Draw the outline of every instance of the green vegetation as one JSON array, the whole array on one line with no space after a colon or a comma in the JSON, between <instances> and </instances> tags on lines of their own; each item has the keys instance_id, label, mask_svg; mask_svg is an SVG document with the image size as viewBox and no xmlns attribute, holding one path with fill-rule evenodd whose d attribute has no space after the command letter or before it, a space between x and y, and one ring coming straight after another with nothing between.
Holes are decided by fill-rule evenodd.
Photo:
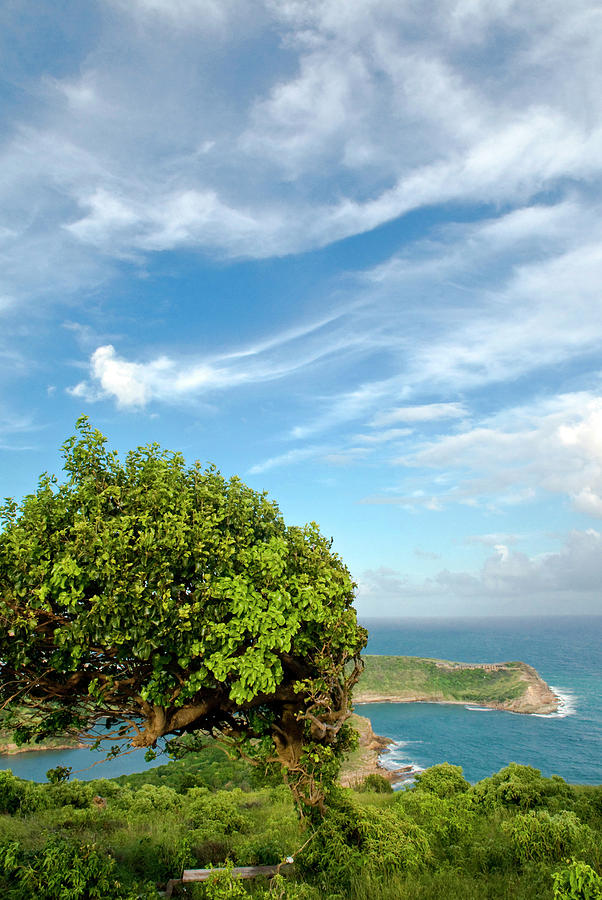
<instances>
[{"instance_id":1,"label":"green vegetation","mask_svg":"<svg viewBox=\"0 0 602 900\"><path fill-rule=\"evenodd\" d=\"M316 526L287 527L274 503L233 478L227 481L213 468L186 467L183 458L152 445L130 452L123 463L105 447L105 438L81 418L77 434L64 444L66 484L46 475L20 506L9 499L0 512L0 705L3 730L12 730L18 743L98 733L97 743L124 739L153 753L158 740L168 736L173 763L116 780L64 781L67 770L57 766L49 784L34 784L0 771L0 891L7 900L149 900L184 868L226 866L210 883L179 889L182 896L211 900L252 897L288 900L482 900L488 898L599 900L602 865L602 788L578 788L515 764L471 787L458 767L442 764L420 775L412 788L394 794L365 754L379 745L366 720L358 723L369 740L356 752L349 717L352 690L360 677L366 632L357 625L350 574ZM402 674L411 693L472 702L513 700L522 693L526 667L518 663L494 670L399 657L369 657L361 692L398 694ZM233 879L231 865L276 864L294 856L294 876L244 884ZM368 776L354 790L338 784L341 759L352 751L351 765Z\"/></svg>"},{"instance_id":2,"label":"green vegetation","mask_svg":"<svg viewBox=\"0 0 602 900\"><path fill-rule=\"evenodd\" d=\"M106 448L106 438L83 417L77 423L78 433L63 444L65 484L44 473L36 490L19 505L9 499L0 510L0 708L5 707L3 728L12 730L18 743L70 734L86 736L96 727L97 742L125 740L152 753L159 739L201 732L229 736L233 748L279 767L299 803L323 809L324 793L337 777L340 760L352 737L347 725L352 689L361 671L360 653L368 635L357 624L351 575L314 523L301 527L287 527L275 503L234 477L226 481L214 467L186 466L183 457L152 444L129 452L123 462Z\"/></svg>"},{"instance_id":3,"label":"green vegetation","mask_svg":"<svg viewBox=\"0 0 602 900\"><path fill-rule=\"evenodd\" d=\"M404 656L364 655L365 668L355 694L356 701L360 702L371 695L382 697L417 697L451 701L503 703L520 697L526 687L523 664L517 662L504 664L504 667L486 668L438 660Z\"/></svg>"},{"instance_id":4,"label":"green vegetation","mask_svg":"<svg viewBox=\"0 0 602 900\"><path fill-rule=\"evenodd\" d=\"M60 900L158 898L157 889L181 874L182 868L233 865L274 864L295 856L295 874L271 881L235 882L228 873L216 877L214 884L176 888L175 896L216 899L252 896L284 900L507 900L600 900L602 879L602 787L574 787L557 777L543 778L536 769L513 764L474 786L465 781L460 768L443 763L421 774L412 788L393 794L376 779L369 779L356 790L335 788L326 815L310 827L300 821L289 792L283 785L262 783L256 768L240 761L229 762L212 742L206 750L160 768L114 780L37 785L0 772L0 890L7 900Z\"/></svg>"}]
</instances>

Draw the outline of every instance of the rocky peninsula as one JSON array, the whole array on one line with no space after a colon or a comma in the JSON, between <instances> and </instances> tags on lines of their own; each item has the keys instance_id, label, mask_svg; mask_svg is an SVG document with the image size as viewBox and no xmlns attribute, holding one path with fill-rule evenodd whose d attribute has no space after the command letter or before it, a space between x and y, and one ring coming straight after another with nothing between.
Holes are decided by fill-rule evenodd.
<instances>
[{"instance_id":1,"label":"rocky peninsula","mask_svg":"<svg viewBox=\"0 0 602 900\"><path fill-rule=\"evenodd\" d=\"M378 702L427 702L471 704L525 714L549 714L558 711L559 700L532 666L520 661L481 664L465 663L417 657L365 655L365 669L354 693L355 704Z\"/></svg>"}]
</instances>

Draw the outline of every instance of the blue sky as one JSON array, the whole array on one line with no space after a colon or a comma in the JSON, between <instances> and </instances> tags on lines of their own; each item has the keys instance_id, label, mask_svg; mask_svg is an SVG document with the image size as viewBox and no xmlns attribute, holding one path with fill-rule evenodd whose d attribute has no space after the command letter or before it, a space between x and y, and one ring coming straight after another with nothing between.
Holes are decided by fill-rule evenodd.
<instances>
[{"instance_id":1,"label":"blue sky","mask_svg":"<svg viewBox=\"0 0 602 900\"><path fill-rule=\"evenodd\" d=\"M119 451L153 440L271 492L290 523L317 520L359 583L357 606L362 615L480 615L601 612L602 608L602 217L602 9L594 2L467 0L100 0L79 3L9 0L0 9L0 111L0 494L19 498L34 487L40 472L60 470L59 447L84 412Z\"/></svg>"}]
</instances>

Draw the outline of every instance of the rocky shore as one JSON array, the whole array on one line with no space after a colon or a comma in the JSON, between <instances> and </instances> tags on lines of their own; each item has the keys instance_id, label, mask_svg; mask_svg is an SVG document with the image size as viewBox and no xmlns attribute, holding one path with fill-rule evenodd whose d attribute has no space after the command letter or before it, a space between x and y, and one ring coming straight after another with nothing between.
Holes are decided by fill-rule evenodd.
<instances>
[{"instance_id":1,"label":"rocky shore","mask_svg":"<svg viewBox=\"0 0 602 900\"><path fill-rule=\"evenodd\" d=\"M382 753L395 741L374 733L370 720L366 717L354 714L350 722L359 733L359 748L348 757L343 766L340 778L340 783L347 787L358 784L371 774L379 774L392 783L396 784L411 776L413 766L406 766L395 769L390 769L383 767L380 761Z\"/></svg>"}]
</instances>

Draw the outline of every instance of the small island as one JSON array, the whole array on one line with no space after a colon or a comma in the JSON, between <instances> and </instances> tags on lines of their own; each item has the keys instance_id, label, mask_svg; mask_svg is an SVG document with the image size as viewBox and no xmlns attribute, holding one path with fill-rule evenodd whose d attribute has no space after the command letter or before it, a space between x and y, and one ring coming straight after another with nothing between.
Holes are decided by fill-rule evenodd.
<instances>
[{"instance_id":1,"label":"small island","mask_svg":"<svg viewBox=\"0 0 602 900\"><path fill-rule=\"evenodd\" d=\"M465 663L434 659L404 656L364 655L365 668L354 693L355 704L378 702L428 702L470 704L525 714L548 714L558 711L559 699L531 665L518 661L482 664Z\"/></svg>"}]
</instances>

